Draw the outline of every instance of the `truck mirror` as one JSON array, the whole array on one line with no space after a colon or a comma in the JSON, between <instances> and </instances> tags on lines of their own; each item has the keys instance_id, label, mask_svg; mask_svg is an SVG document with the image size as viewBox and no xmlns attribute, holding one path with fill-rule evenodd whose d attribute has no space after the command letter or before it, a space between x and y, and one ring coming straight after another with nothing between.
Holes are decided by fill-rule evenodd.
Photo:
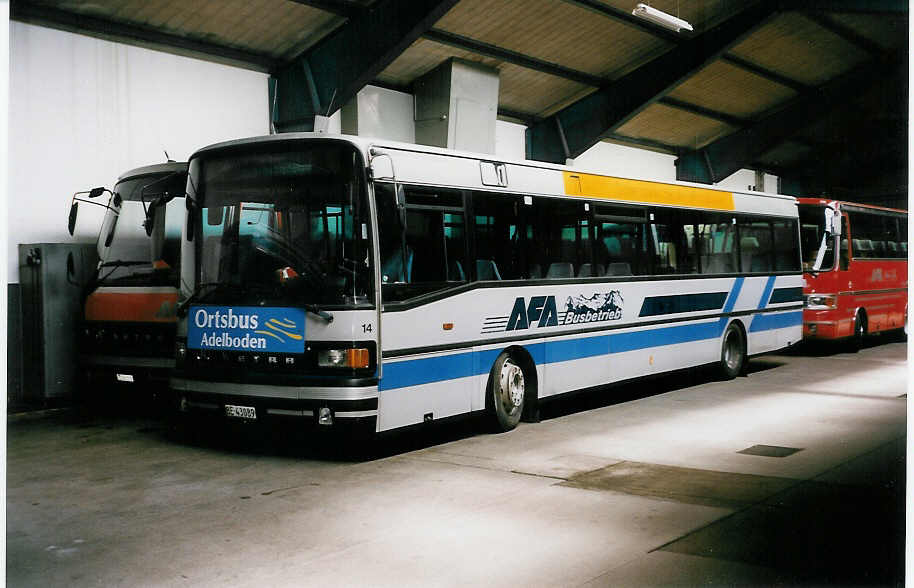
<instances>
[{"instance_id":1,"label":"truck mirror","mask_svg":"<svg viewBox=\"0 0 914 588\"><path fill-rule=\"evenodd\" d=\"M74 236L75 225L77 217L78 211L78 202L73 201L69 214L68 223L68 229L70 236Z\"/></svg>"},{"instance_id":2,"label":"truck mirror","mask_svg":"<svg viewBox=\"0 0 914 588\"><path fill-rule=\"evenodd\" d=\"M102 187L97 187L90 190L88 196L90 198L95 198L103 194L106 190L106 188Z\"/></svg>"}]
</instances>

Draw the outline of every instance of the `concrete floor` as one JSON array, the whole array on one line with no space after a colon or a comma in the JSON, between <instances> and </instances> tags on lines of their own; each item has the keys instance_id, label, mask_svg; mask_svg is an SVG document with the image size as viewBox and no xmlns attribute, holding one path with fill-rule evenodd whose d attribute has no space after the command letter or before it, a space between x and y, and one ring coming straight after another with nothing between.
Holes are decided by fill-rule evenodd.
<instances>
[{"instance_id":1,"label":"concrete floor","mask_svg":"<svg viewBox=\"0 0 914 588\"><path fill-rule=\"evenodd\" d=\"M896 584L903 581L907 345L883 340L853 355L834 349L795 352L752 360L749 376L719 383L703 372L637 383L561 401L544 408L542 421L502 435L479 434L469 423L446 424L376 442L371 459L354 458L329 446L329 439L281 431L222 429L177 436L156 416L94 415L74 410L40 418L10 417L8 432L7 583L11 586L392 585L579 586ZM761 448L761 455L740 452L756 445L799 450Z\"/></svg>"}]
</instances>

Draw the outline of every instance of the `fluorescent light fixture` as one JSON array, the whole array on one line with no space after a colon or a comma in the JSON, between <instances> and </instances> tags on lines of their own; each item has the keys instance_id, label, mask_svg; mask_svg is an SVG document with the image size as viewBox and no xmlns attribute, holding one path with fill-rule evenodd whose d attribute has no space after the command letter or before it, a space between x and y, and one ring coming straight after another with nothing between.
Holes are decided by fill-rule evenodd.
<instances>
[{"instance_id":1,"label":"fluorescent light fixture","mask_svg":"<svg viewBox=\"0 0 914 588\"><path fill-rule=\"evenodd\" d=\"M682 29L693 31L693 27L688 22L656 9L643 3L638 3L632 13L633 15L647 20L664 27L678 32Z\"/></svg>"}]
</instances>

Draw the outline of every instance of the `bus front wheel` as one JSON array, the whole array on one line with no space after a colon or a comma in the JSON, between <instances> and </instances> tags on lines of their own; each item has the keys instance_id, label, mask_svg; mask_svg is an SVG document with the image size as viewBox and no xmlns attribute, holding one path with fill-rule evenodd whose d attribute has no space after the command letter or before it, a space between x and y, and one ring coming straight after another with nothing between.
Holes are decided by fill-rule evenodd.
<instances>
[{"instance_id":1,"label":"bus front wheel","mask_svg":"<svg viewBox=\"0 0 914 588\"><path fill-rule=\"evenodd\" d=\"M487 402L489 406L492 423L497 431L504 432L514 429L517 425L523 413L527 387L527 380L523 369L513 357L506 352L502 352L495 361L490 376Z\"/></svg>"},{"instance_id":2,"label":"bus front wheel","mask_svg":"<svg viewBox=\"0 0 914 588\"><path fill-rule=\"evenodd\" d=\"M742 373L746 366L746 346L745 337L741 328L736 323L732 323L727 327L722 340L720 366L721 375L724 379L729 380L734 378Z\"/></svg>"},{"instance_id":3,"label":"bus front wheel","mask_svg":"<svg viewBox=\"0 0 914 588\"><path fill-rule=\"evenodd\" d=\"M858 310L854 319L854 332L850 340L850 351L857 352L863 348L867 331L867 321L866 314L863 310Z\"/></svg>"}]
</instances>

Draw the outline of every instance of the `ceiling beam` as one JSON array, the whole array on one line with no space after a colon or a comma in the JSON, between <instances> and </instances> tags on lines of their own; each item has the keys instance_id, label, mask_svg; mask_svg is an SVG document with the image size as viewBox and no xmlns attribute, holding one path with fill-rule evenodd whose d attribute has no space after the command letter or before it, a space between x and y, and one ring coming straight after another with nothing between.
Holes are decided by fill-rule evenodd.
<instances>
[{"instance_id":1,"label":"ceiling beam","mask_svg":"<svg viewBox=\"0 0 914 588\"><path fill-rule=\"evenodd\" d=\"M426 39L520 66L525 68L571 80L588 86L599 87L607 83L606 79L539 59L463 36L439 29L431 29L422 35Z\"/></svg>"},{"instance_id":2,"label":"ceiling beam","mask_svg":"<svg viewBox=\"0 0 914 588\"><path fill-rule=\"evenodd\" d=\"M684 152L677 161L677 180L713 183L721 180L734 173L783 141L796 135L798 131L845 104L857 96L860 88L867 88L894 74L902 60L897 54L875 59L859 66L850 72L796 98L783 108L745 128L720 139L699 150Z\"/></svg>"},{"instance_id":3,"label":"ceiling beam","mask_svg":"<svg viewBox=\"0 0 914 588\"><path fill-rule=\"evenodd\" d=\"M878 55L886 52L881 46L850 28L832 19L828 16L824 14L815 12L807 12L804 15L821 27L831 32L840 37L871 55Z\"/></svg>"},{"instance_id":4,"label":"ceiling beam","mask_svg":"<svg viewBox=\"0 0 914 588\"><path fill-rule=\"evenodd\" d=\"M672 88L697 70L718 57L753 31L768 22L777 12L775 3L762 2L749 7L713 28L682 42L675 48L605 86L528 129L528 158L543 161L562 163L568 158L577 157L602 138L614 132L622 125L656 101Z\"/></svg>"},{"instance_id":5,"label":"ceiling beam","mask_svg":"<svg viewBox=\"0 0 914 588\"><path fill-rule=\"evenodd\" d=\"M271 120L277 131L313 131L315 116L328 116L347 103L412 44L432 27L459 0L379 0L369 7L355 13L342 25L285 66L275 71L270 86Z\"/></svg>"},{"instance_id":6,"label":"ceiling beam","mask_svg":"<svg viewBox=\"0 0 914 588\"><path fill-rule=\"evenodd\" d=\"M794 10L814 10L826 12L841 13L874 14L908 14L908 0L803 0L795 5ZM789 9L786 1L784 8Z\"/></svg>"},{"instance_id":7,"label":"ceiling beam","mask_svg":"<svg viewBox=\"0 0 914 588\"><path fill-rule=\"evenodd\" d=\"M740 57L728 53L721 55L720 59L742 69L779 84L792 89L798 92L805 92L811 88L803 83L753 63Z\"/></svg>"},{"instance_id":8,"label":"ceiling beam","mask_svg":"<svg viewBox=\"0 0 914 588\"><path fill-rule=\"evenodd\" d=\"M615 133L611 133L604 138L618 143L625 143L631 145L636 145L652 151L660 151L668 154L675 155L681 151L680 147L655 140L631 137Z\"/></svg>"},{"instance_id":9,"label":"ceiling beam","mask_svg":"<svg viewBox=\"0 0 914 588\"><path fill-rule=\"evenodd\" d=\"M751 122L749 120L724 113L695 104L666 96L658 100L658 103L701 116L719 121L738 128L746 126Z\"/></svg>"},{"instance_id":10,"label":"ceiling beam","mask_svg":"<svg viewBox=\"0 0 914 588\"><path fill-rule=\"evenodd\" d=\"M47 6L41 6L21 1L10 2L10 18L17 21L34 24L137 46L156 49L172 53L245 68L256 71L267 72L278 66L281 62L269 56L219 45L146 27L70 12Z\"/></svg>"},{"instance_id":11,"label":"ceiling beam","mask_svg":"<svg viewBox=\"0 0 914 588\"><path fill-rule=\"evenodd\" d=\"M349 18L365 9L365 6L354 1L348 0L290 0L296 3L308 6L332 13L338 16Z\"/></svg>"}]
</instances>

